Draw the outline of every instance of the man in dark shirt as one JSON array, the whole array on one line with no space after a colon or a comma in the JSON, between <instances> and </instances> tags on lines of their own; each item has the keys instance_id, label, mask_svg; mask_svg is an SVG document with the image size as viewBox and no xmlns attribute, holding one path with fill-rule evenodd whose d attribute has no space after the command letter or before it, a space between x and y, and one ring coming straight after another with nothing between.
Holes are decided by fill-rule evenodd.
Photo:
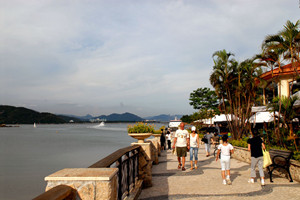
<instances>
[{"instance_id":1,"label":"man in dark shirt","mask_svg":"<svg viewBox=\"0 0 300 200\"><path fill-rule=\"evenodd\" d=\"M256 172L255 170L256 166L258 167L261 180L261 185L265 185L264 179L263 164L263 154L262 149L265 150L265 146L261 138L259 137L258 133L259 132L255 129L252 130L253 138L248 139L247 144L248 142L248 151L252 152L251 153L251 171L249 183L254 183L254 179L256 176Z\"/></svg>"}]
</instances>

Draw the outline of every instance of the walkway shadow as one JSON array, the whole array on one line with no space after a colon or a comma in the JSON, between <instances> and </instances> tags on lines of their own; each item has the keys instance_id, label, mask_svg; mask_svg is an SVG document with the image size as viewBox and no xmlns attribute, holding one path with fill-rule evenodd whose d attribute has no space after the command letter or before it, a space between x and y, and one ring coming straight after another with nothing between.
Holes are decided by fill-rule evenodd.
<instances>
[{"instance_id":1,"label":"walkway shadow","mask_svg":"<svg viewBox=\"0 0 300 200\"><path fill-rule=\"evenodd\" d=\"M260 190L258 190L250 192L242 193L244 192L229 194L186 194L168 195L164 195L154 196L147 198L143 198L140 200L155 200L160 199L158 200L173 199L183 199L187 198L192 199L192 198L211 197L228 197L229 200L231 196L232 197L237 197L241 198L246 197L259 197L263 198L263 196L270 194L273 192L274 188L279 187L299 188L299 184L281 184L275 185L269 184L265 186L262 186ZM294 197L297 198L297 196ZM294 194L297 195L299 194Z\"/></svg>"}]
</instances>

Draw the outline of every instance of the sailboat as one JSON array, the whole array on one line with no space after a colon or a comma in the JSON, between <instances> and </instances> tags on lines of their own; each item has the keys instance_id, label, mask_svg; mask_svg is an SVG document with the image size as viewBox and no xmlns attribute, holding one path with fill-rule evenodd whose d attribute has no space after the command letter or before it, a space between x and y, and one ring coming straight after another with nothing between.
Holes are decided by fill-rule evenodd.
<instances>
[{"instance_id":1,"label":"sailboat","mask_svg":"<svg viewBox=\"0 0 300 200\"><path fill-rule=\"evenodd\" d=\"M34 129L35 128L37 127L35 122L33 125Z\"/></svg>"}]
</instances>

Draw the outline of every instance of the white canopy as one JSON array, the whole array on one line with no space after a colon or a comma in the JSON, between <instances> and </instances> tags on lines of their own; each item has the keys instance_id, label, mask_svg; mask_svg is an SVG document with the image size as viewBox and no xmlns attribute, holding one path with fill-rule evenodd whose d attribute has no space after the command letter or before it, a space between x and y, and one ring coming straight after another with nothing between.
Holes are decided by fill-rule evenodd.
<instances>
[{"instance_id":1,"label":"white canopy","mask_svg":"<svg viewBox=\"0 0 300 200\"><path fill-rule=\"evenodd\" d=\"M224 114L220 114L222 115L217 115L212 118L214 122L222 122L227 121L226 115ZM228 121L232 121L231 114L227 114L228 120ZM233 114L233 119L235 119L236 118Z\"/></svg>"},{"instance_id":2,"label":"white canopy","mask_svg":"<svg viewBox=\"0 0 300 200\"><path fill-rule=\"evenodd\" d=\"M272 113L268 112L258 112L256 113L249 118L249 122L252 123L261 123L268 122L266 123L274 121L274 115L272 111Z\"/></svg>"},{"instance_id":3,"label":"white canopy","mask_svg":"<svg viewBox=\"0 0 300 200\"><path fill-rule=\"evenodd\" d=\"M202 119L194 121L196 123L210 124L214 124L214 122L212 118L208 119Z\"/></svg>"}]
</instances>

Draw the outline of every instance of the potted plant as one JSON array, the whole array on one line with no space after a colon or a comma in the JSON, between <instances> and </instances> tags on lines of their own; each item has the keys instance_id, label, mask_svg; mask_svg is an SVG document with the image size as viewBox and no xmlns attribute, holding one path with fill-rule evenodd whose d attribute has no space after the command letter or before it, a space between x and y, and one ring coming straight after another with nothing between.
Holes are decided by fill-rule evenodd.
<instances>
[{"instance_id":1,"label":"potted plant","mask_svg":"<svg viewBox=\"0 0 300 200\"><path fill-rule=\"evenodd\" d=\"M133 125L128 125L127 127L128 135L138 140L138 143L144 143L144 139L145 139L151 136L154 131L154 125L151 125L147 123L139 122Z\"/></svg>"},{"instance_id":2,"label":"potted plant","mask_svg":"<svg viewBox=\"0 0 300 200\"><path fill-rule=\"evenodd\" d=\"M152 134L155 138L159 139L162 133L162 130L160 129L158 130L154 130L153 134Z\"/></svg>"}]
</instances>

